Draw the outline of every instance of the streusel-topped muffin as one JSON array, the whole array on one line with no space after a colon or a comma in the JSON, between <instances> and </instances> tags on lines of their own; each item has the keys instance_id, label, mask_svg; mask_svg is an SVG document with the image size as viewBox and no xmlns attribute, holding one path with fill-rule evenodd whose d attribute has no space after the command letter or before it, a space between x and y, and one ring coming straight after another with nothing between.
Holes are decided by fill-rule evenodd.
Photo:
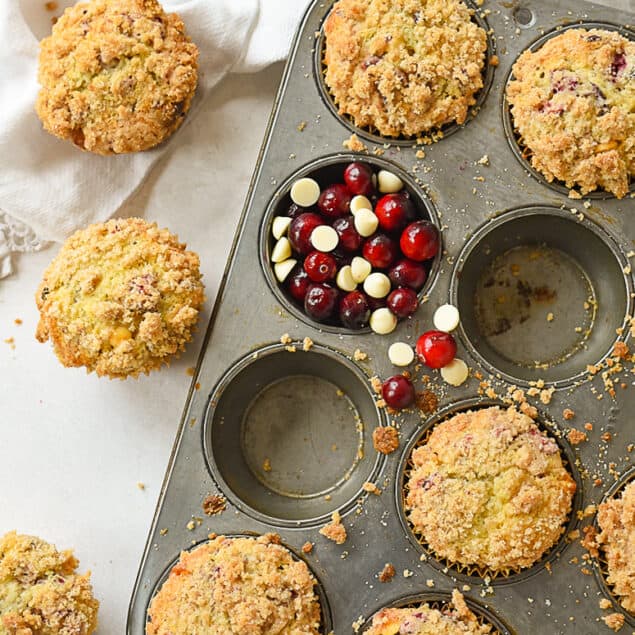
<instances>
[{"instance_id":1,"label":"streusel-topped muffin","mask_svg":"<svg viewBox=\"0 0 635 635\"><path fill-rule=\"evenodd\" d=\"M171 356L182 350L190 339L204 299L198 256L189 250L170 232L138 218L112 220L90 226L73 234L65 243L46 271L36 294L36 302L41 314L35 337L42 342L50 339L61 362L66 366L83 366L99 375L121 378L145 373L169 363Z\"/></svg>"},{"instance_id":2,"label":"streusel-topped muffin","mask_svg":"<svg viewBox=\"0 0 635 635\"><path fill-rule=\"evenodd\" d=\"M0 635L89 635L97 628L97 614L99 603L93 596L89 573L82 575L76 573L78 562L71 551L59 551L52 545L36 537L10 532L0 538Z\"/></svg>"},{"instance_id":3,"label":"streusel-topped muffin","mask_svg":"<svg viewBox=\"0 0 635 635\"><path fill-rule=\"evenodd\" d=\"M386 608L374 615L371 628L365 631L365 635L397 635L401 633L407 633L411 635L483 635L491 632L491 625L481 624L476 616L467 605L461 593L455 589L452 593L452 600L449 607L442 611L431 607L426 603L416 607L400 608Z\"/></svg>"},{"instance_id":4,"label":"streusel-topped muffin","mask_svg":"<svg viewBox=\"0 0 635 635\"><path fill-rule=\"evenodd\" d=\"M208 635L215 633L226 635L319 635L321 616L319 600L314 590L315 580L304 562L294 559L275 534L268 534L257 538L234 538L219 536L191 551L183 552L178 563L173 567L168 578L151 602L148 612L147 635Z\"/></svg>"},{"instance_id":5,"label":"streusel-topped muffin","mask_svg":"<svg viewBox=\"0 0 635 635\"><path fill-rule=\"evenodd\" d=\"M90 0L68 8L54 26L51 35L41 42L38 79L42 87L37 99L36 110L46 130L58 137L71 140L80 148L100 154L126 153L148 149L158 144L178 128L188 110L197 85L197 66L198 50L186 34L184 24L176 14L166 14L157 0Z\"/></svg>"},{"instance_id":6,"label":"streusel-topped muffin","mask_svg":"<svg viewBox=\"0 0 635 635\"><path fill-rule=\"evenodd\" d=\"M635 176L635 43L614 31L577 29L568 30L548 40L536 51L525 51L514 64L507 94L515 127L521 136L522 142L531 152L531 163L550 182L557 178L569 187L578 186L583 194L602 188L620 198L628 193L630 179Z\"/></svg>"},{"instance_id":7,"label":"streusel-topped muffin","mask_svg":"<svg viewBox=\"0 0 635 635\"><path fill-rule=\"evenodd\" d=\"M487 38L485 31L472 21L469 8L459 0L340 0L333 7L325 23L326 44L324 61L326 65L325 79L340 113L350 116L357 126L373 128L385 136L411 136L420 135L451 122L464 123L469 107L475 103L475 95L483 86L482 72L484 67Z\"/></svg>"},{"instance_id":8,"label":"streusel-topped muffin","mask_svg":"<svg viewBox=\"0 0 635 635\"><path fill-rule=\"evenodd\" d=\"M599 505L597 519L602 532L597 535L597 542L602 548L605 554L608 566L608 575L607 582L612 585L616 595L620 596L622 607L635 614L635 481L628 484L619 496Z\"/></svg>"},{"instance_id":9,"label":"streusel-topped muffin","mask_svg":"<svg viewBox=\"0 0 635 635\"><path fill-rule=\"evenodd\" d=\"M435 426L426 443L415 449L412 455L413 468L406 484L408 517L416 533L420 534L436 555L455 563L485 567L495 571L505 571L531 566L556 542L563 532L576 487L575 482L564 466L557 443L539 429L531 419L513 408L490 407L472 411L462 412Z\"/></svg>"}]
</instances>

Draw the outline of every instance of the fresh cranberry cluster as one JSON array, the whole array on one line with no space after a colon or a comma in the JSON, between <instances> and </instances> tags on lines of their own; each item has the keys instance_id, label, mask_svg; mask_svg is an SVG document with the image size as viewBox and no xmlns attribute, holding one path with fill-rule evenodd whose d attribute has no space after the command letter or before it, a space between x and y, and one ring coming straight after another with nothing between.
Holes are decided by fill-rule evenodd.
<instances>
[{"instance_id":1,"label":"fresh cranberry cluster","mask_svg":"<svg viewBox=\"0 0 635 635\"><path fill-rule=\"evenodd\" d=\"M320 184L312 178L299 179L292 185L286 218L275 217L272 227L276 242L271 253L276 276L294 302L314 321L358 330L370 325L372 330L382 334L392 332L399 318L411 316L419 306L417 294L426 282L431 262L441 248L438 230L430 221L421 217L410 194L399 177L389 171L373 169L369 164L357 161L347 164L342 174L342 182Z\"/></svg>"}]
</instances>

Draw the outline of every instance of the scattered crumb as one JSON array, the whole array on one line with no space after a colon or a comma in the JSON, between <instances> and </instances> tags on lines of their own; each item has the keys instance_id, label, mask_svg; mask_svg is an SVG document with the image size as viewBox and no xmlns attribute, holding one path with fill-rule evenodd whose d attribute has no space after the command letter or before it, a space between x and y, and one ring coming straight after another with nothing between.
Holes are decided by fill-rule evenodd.
<instances>
[{"instance_id":1,"label":"scattered crumb","mask_svg":"<svg viewBox=\"0 0 635 635\"><path fill-rule=\"evenodd\" d=\"M292 339L288 333L284 333L280 338L280 343L284 345L289 345L292 341Z\"/></svg>"},{"instance_id":2,"label":"scattered crumb","mask_svg":"<svg viewBox=\"0 0 635 635\"><path fill-rule=\"evenodd\" d=\"M380 495L381 494L381 490L373 483L369 482L365 482L364 484L363 482L362 489L366 492L371 493L376 495Z\"/></svg>"},{"instance_id":3,"label":"scattered crumb","mask_svg":"<svg viewBox=\"0 0 635 635\"><path fill-rule=\"evenodd\" d=\"M139 490L144 491L146 488L145 483L141 482L137 482L136 485Z\"/></svg>"},{"instance_id":4,"label":"scattered crumb","mask_svg":"<svg viewBox=\"0 0 635 635\"><path fill-rule=\"evenodd\" d=\"M21 325L23 324L23 320L19 318L16 318L14 321L15 324L17 325Z\"/></svg>"},{"instance_id":5,"label":"scattered crumb","mask_svg":"<svg viewBox=\"0 0 635 635\"><path fill-rule=\"evenodd\" d=\"M433 579L427 579L426 582L426 586L429 588L434 588L435 584Z\"/></svg>"},{"instance_id":6,"label":"scattered crumb","mask_svg":"<svg viewBox=\"0 0 635 635\"><path fill-rule=\"evenodd\" d=\"M546 318L548 322L552 322L554 319L554 314L551 312L549 312Z\"/></svg>"},{"instance_id":7,"label":"scattered crumb","mask_svg":"<svg viewBox=\"0 0 635 635\"><path fill-rule=\"evenodd\" d=\"M303 351L308 351L312 348L314 343L312 339L308 336L303 339Z\"/></svg>"},{"instance_id":8,"label":"scattered crumb","mask_svg":"<svg viewBox=\"0 0 635 635\"><path fill-rule=\"evenodd\" d=\"M599 554L598 548L598 544L596 539L597 535L597 531L593 525L588 525L582 529L584 536L580 543L582 547L586 549L593 557L597 558Z\"/></svg>"},{"instance_id":9,"label":"scattered crumb","mask_svg":"<svg viewBox=\"0 0 635 635\"><path fill-rule=\"evenodd\" d=\"M200 390L201 385L200 382L196 382L195 387L195 388L197 391Z\"/></svg>"},{"instance_id":10,"label":"scattered crumb","mask_svg":"<svg viewBox=\"0 0 635 635\"><path fill-rule=\"evenodd\" d=\"M364 352L359 349L355 349L353 356L354 361L364 361L368 359L368 355Z\"/></svg>"},{"instance_id":11,"label":"scattered crumb","mask_svg":"<svg viewBox=\"0 0 635 635\"><path fill-rule=\"evenodd\" d=\"M571 189L568 194L568 197L572 199L582 199L582 195L577 191L573 189Z\"/></svg>"},{"instance_id":12,"label":"scattered crumb","mask_svg":"<svg viewBox=\"0 0 635 635\"><path fill-rule=\"evenodd\" d=\"M548 389L544 389L540 391L540 401L544 404L546 405L550 403L555 389L553 387Z\"/></svg>"},{"instance_id":13,"label":"scattered crumb","mask_svg":"<svg viewBox=\"0 0 635 635\"><path fill-rule=\"evenodd\" d=\"M605 610L612 607L612 602L606 598L603 598L599 600L599 607L604 610Z\"/></svg>"},{"instance_id":14,"label":"scattered crumb","mask_svg":"<svg viewBox=\"0 0 635 635\"><path fill-rule=\"evenodd\" d=\"M528 416L533 419L536 419L538 416L538 412L535 406L533 406L526 402L520 403L519 409L522 413Z\"/></svg>"},{"instance_id":15,"label":"scattered crumb","mask_svg":"<svg viewBox=\"0 0 635 635\"><path fill-rule=\"evenodd\" d=\"M359 138L354 132L349 138L344 141L342 145L346 148L354 152L361 152L368 151L367 147Z\"/></svg>"},{"instance_id":16,"label":"scattered crumb","mask_svg":"<svg viewBox=\"0 0 635 635\"><path fill-rule=\"evenodd\" d=\"M159 533L160 533L161 536L164 536L168 534L168 528L162 528Z\"/></svg>"},{"instance_id":17,"label":"scattered crumb","mask_svg":"<svg viewBox=\"0 0 635 635\"><path fill-rule=\"evenodd\" d=\"M186 527L189 531L193 531L195 529L196 525L195 521L192 519L187 523Z\"/></svg>"},{"instance_id":18,"label":"scattered crumb","mask_svg":"<svg viewBox=\"0 0 635 635\"><path fill-rule=\"evenodd\" d=\"M371 386L374 392L378 395L382 393L382 383L379 377L375 376L373 376L370 380Z\"/></svg>"},{"instance_id":19,"label":"scattered crumb","mask_svg":"<svg viewBox=\"0 0 635 635\"><path fill-rule=\"evenodd\" d=\"M226 500L223 496L219 495L209 495L202 501L202 509L204 513L208 516L210 516L222 513L226 507Z\"/></svg>"},{"instance_id":20,"label":"scattered crumb","mask_svg":"<svg viewBox=\"0 0 635 635\"><path fill-rule=\"evenodd\" d=\"M44 6L47 11L55 11L58 7L58 3L55 1L49 1L45 3L44 2Z\"/></svg>"},{"instance_id":21,"label":"scattered crumb","mask_svg":"<svg viewBox=\"0 0 635 635\"><path fill-rule=\"evenodd\" d=\"M307 124L307 122L306 121L302 121L298 124L297 129L300 133L301 132L306 128Z\"/></svg>"},{"instance_id":22,"label":"scattered crumb","mask_svg":"<svg viewBox=\"0 0 635 635\"><path fill-rule=\"evenodd\" d=\"M601 440L606 442L610 442L612 438L612 434L610 432L606 432L601 435Z\"/></svg>"},{"instance_id":23,"label":"scattered crumb","mask_svg":"<svg viewBox=\"0 0 635 635\"><path fill-rule=\"evenodd\" d=\"M384 583L388 582L396 575L396 571L394 566L390 563L386 563L383 568L378 577L380 582Z\"/></svg>"},{"instance_id":24,"label":"scattered crumb","mask_svg":"<svg viewBox=\"0 0 635 635\"><path fill-rule=\"evenodd\" d=\"M490 165L490 161L489 156L485 153L476 163L479 165L488 166Z\"/></svg>"},{"instance_id":25,"label":"scattered crumb","mask_svg":"<svg viewBox=\"0 0 635 635\"><path fill-rule=\"evenodd\" d=\"M608 627L615 632L619 631L623 627L625 619L624 615L619 613L612 613L601 618Z\"/></svg>"},{"instance_id":26,"label":"scattered crumb","mask_svg":"<svg viewBox=\"0 0 635 635\"><path fill-rule=\"evenodd\" d=\"M588 438L586 433L575 429L570 429L569 433L567 434L567 438L569 442L573 445L577 445L587 440Z\"/></svg>"},{"instance_id":27,"label":"scattered crumb","mask_svg":"<svg viewBox=\"0 0 635 635\"><path fill-rule=\"evenodd\" d=\"M426 390L416 393L415 400L416 406L422 413L426 414L430 414L436 411L438 404L438 399L436 395L431 391L426 389Z\"/></svg>"},{"instance_id":28,"label":"scattered crumb","mask_svg":"<svg viewBox=\"0 0 635 635\"><path fill-rule=\"evenodd\" d=\"M499 59L497 55L493 55L491 56L490 57L489 64L495 67L499 65Z\"/></svg>"},{"instance_id":29,"label":"scattered crumb","mask_svg":"<svg viewBox=\"0 0 635 635\"><path fill-rule=\"evenodd\" d=\"M575 417L575 413L572 409L566 408L563 411L562 415L565 420L570 420L574 418Z\"/></svg>"},{"instance_id":30,"label":"scattered crumb","mask_svg":"<svg viewBox=\"0 0 635 635\"><path fill-rule=\"evenodd\" d=\"M425 158L425 151L421 149L420 149L416 151L415 155L417 159L421 159Z\"/></svg>"},{"instance_id":31,"label":"scattered crumb","mask_svg":"<svg viewBox=\"0 0 635 635\"><path fill-rule=\"evenodd\" d=\"M195 367L188 367L186 370L186 374L191 377L194 376L195 372Z\"/></svg>"},{"instance_id":32,"label":"scattered crumb","mask_svg":"<svg viewBox=\"0 0 635 635\"><path fill-rule=\"evenodd\" d=\"M267 457L266 457L263 462L263 470L266 472L270 472L272 469L271 463L269 458Z\"/></svg>"},{"instance_id":33,"label":"scattered crumb","mask_svg":"<svg viewBox=\"0 0 635 635\"><path fill-rule=\"evenodd\" d=\"M9 337L9 338L4 339L4 342L10 346L12 350L15 350L15 341L13 337Z\"/></svg>"},{"instance_id":34,"label":"scattered crumb","mask_svg":"<svg viewBox=\"0 0 635 635\"><path fill-rule=\"evenodd\" d=\"M584 424L584 428L589 431L592 431L593 429L593 424L589 422L587 422Z\"/></svg>"},{"instance_id":35,"label":"scattered crumb","mask_svg":"<svg viewBox=\"0 0 635 635\"><path fill-rule=\"evenodd\" d=\"M308 554L312 552L314 544L309 541L308 541L303 544L301 549L303 553Z\"/></svg>"},{"instance_id":36,"label":"scattered crumb","mask_svg":"<svg viewBox=\"0 0 635 635\"><path fill-rule=\"evenodd\" d=\"M621 359L626 359L630 353L628 345L624 342L619 341L615 343L613 350L612 355L617 357Z\"/></svg>"},{"instance_id":37,"label":"scattered crumb","mask_svg":"<svg viewBox=\"0 0 635 635\"><path fill-rule=\"evenodd\" d=\"M345 528L341 522L341 516L336 510L332 515L332 521L320 529L319 532L323 536L339 545L344 543L347 538L347 533Z\"/></svg>"},{"instance_id":38,"label":"scattered crumb","mask_svg":"<svg viewBox=\"0 0 635 635\"><path fill-rule=\"evenodd\" d=\"M399 448L399 439L397 429L393 426L379 426L373 430L372 439L373 437L373 445L376 451L385 454L390 454Z\"/></svg>"},{"instance_id":39,"label":"scattered crumb","mask_svg":"<svg viewBox=\"0 0 635 635\"><path fill-rule=\"evenodd\" d=\"M408 569L404 569L403 574L404 577L407 578L411 577L415 574L410 570Z\"/></svg>"}]
</instances>

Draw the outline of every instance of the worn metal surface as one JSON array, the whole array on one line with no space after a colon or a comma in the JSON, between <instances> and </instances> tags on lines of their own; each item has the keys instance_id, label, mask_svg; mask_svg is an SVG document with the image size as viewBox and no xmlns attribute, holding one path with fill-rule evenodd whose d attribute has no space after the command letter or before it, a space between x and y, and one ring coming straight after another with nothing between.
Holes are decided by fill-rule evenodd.
<instances>
[{"instance_id":1,"label":"worn metal surface","mask_svg":"<svg viewBox=\"0 0 635 635\"><path fill-rule=\"evenodd\" d=\"M580 2L533 0L525 2L488 2L485 7L500 62L478 114L464 126L425 149L425 159L417 159L412 142L385 147L382 159L405 171L425 189L442 224L445 254L431 277L427 302L388 337L368 332L350 334L336 328L321 329L300 314L286 309L266 265L268 227L281 186L302 166L339 152L354 128L335 115L321 86L317 33L332 3L315 2L304 18L280 88L178 433L130 606L128 635L143 635L150 597L180 551L204 540L210 532L234 534L276 531L297 554L308 539L317 545L306 559L320 582L336 634L347 633L355 620L368 618L381 607L423 593L434 602L458 586L470 601L492 612L502 633L607 633L597 601L611 592L597 575L586 575L579 570L583 551L577 542L564 542L543 562L523 573L486 582L420 556L423 552L402 517L401 484L409 450L431 422L413 412L398 417L402 441L399 450L384 458L374 452L369 433L389 417L374 404L368 378L395 374L385 352L393 341L412 341L431 325L435 307L452 299L462 307L464 322L458 331L459 355L475 369L493 373L498 391L542 377L558 387L549 404L537 404L555 432L593 422L588 441L571 449L563 435L559 441L582 485L569 529L579 526L576 512L612 493L613 475L629 468L627 445L635 440L635 388L619 389L615 400L605 393L601 375L587 381L585 367L606 357L632 309L633 278L626 267L635 236L635 205L632 198L592 197L587 207L531 175L505 136L503 88L516 55L549 30L576 21L634 24L635 16ZM527 332L508 315L511 336L489 330L492 316L470 310L470 298L476 292L491 300L487 276L516 291L507 298L526 314ZM478 381L473 378L458 389L433 383L443 413L476 401ZM318 535L318 529L337 508L350 537L339 547ZM227 509L220 515L205 518L200 505L208 493L227 496ZM501 261L527 277L519 288L499 272ZM398 572L390 583L379 583L377 574L390 561ZM383 490L380 496L364 493L360 486L369 479ZM279 341L283 332L291 335L298 352L289 352ZM585 294L598 303L587 310L577 305ZM308 336L316 344L309 354L302 350L302 339ZM352 359L357 348L369 354L366 362ZM379 140L359 132L372 151ZM562 420L565 406L577 414L571 422ZM542 254L544 267L535 266L535 253ZM527 349L518 344L531 331ZM489 166L478 162L488 154ZM611 442L599 439L609 431Z\"/></svg>"}]
</instances>

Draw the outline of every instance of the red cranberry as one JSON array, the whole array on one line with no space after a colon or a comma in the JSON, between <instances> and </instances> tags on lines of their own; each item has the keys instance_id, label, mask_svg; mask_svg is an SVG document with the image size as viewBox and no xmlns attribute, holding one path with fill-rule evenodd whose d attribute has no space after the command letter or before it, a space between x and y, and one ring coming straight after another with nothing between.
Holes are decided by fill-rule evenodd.
<instances>
[{"instance_id":1,"label":"red cranberry","mask_svg":"<svg viewBox=\"0 0 635 635\"><path fill-rule=\"evenodd\" d=\"M352 291L343 297L340 302L339 311L340 322L346 327L352 329L360 329L366 327L369 321L371 312L367 297L364 293L357 291Z\"/></svg>"},{"instance_id":2,"label":"red cranberry","mask_svg":"<svg viewBox=\"0 0 635 635\"><path fill-rule=\"evenodd\" d=\"M398 247L396 242L389 237L383 234L376 234L365 242L363 248L363 257L370 262L373 267L382 269L390 267L396 259L398 255Z\"/></svg>"},{"instance_id":3,"label":"red cranberry","mask_svg":"<svg viewBox=\"0 0 635 635\"><path fill-rule=\"evenodd\" d=\"M418 292L423 286L427 277L427 272L423 264L407 259L402 259L395 264L390 270L388 274L392 282L396 286L405 286L413 289Z\"/></svg>"},{"instance_id":4,"label":"red cranberry","mask_svg":"<svg viewBox=\"0 0 635 635\"><path fill-rule=\"evenodd\" d=\"M403 287L394 290L387 296L387 305L396 316L400 318L404 318L413 314L418 309L418 299L416 293L411 288Z\"/></svg>"},{"instance_id":5,"label":"red cranberry","mask_svg":"<svg viewBox=\"0 0 635 635\"><path fill-rule=\"evenodd\" d=\"M371 309L371 311L375 311L376 309L386 307L386 297L382 298L374 298L370 296L367 296L367 301Z\"/></svg>"},{"instance_id":6,"label":"red cranberry","mask_svg":"<svg viewBox=\"0 0 635 635\"><path fill-rule=\"evenodd\" d=\"M345 184L333 184L322 190L317 203L320 211L323 215L331 218L335 218L349 214L350 208L351 195Z\"/></svg>"},{"instance_id":7,"label":"red cranberry","mask_svg":"<svg viewBox=\"0 0 635 635\"><path fill-rule=\"evenodd\" d=\"M366 164L359 162L352 162L345 168L344 175L344 179L349 191L355 195L368 195L372 193L374 189L372 178L373 173L371 168Z\"/></svg>"},{"instance_id":8,"label":"red cranberry","mask_svg":"<svg viewBox=\"0 0 635 635\"><path fill-rule=\"evenodd\" d=\"M311 283L311 281L307 273L301 267L296 267L296 268L289 277L287 286L290 294L297 302L303 304L308 288Z\"/></svg>"},{"instance_id":9,"label":"red cranberry","mask_svg":"<svg viewBox=\"0 0 635 635\"><path fill-rule=\"evenodd\" d=\"M330 254L317 251L311 251L304 260L304 269L312 281L317 282L325 282L330 279L334 278L337 272L337 264L335 258Z\"/></svg>"},{"instance_id":10,"label":"red cranberry","mask_svg":"<svg viewBox=\"0 0 635 635\"><path fill-rule=\"evenodd\" d=\"M328 253L333 256L336 261L338 269L346 265L350 265L354 254L347 252L343 250L340 243L337 248Z\"/></svg>"},{"instance_id":11,"label":"red cranberry","mask_svg":"<svg viewBox=\"0 0 635 635\"><path fill-rule=\"evenodd\" d=\"M610 68L610 72L613 77L618 77L621 73L627 66L627 62L625 54L620 52L615 54L612 62Z\"/></svg>"},{"instance_id":12,"label":"red cranberry","mask_svg":"<svg viewBox=\"0 0 635 635\"><path fill-rule=\"evenodd\" d=\"M339 245L344 250L350 252L357 251L360 249L363 239L361 235L356 231L354 224L354 218L351 214L344 217L336 219L333 223L333 227L336 231L339 237Z\"/></svg>"},{"instance_id":13,"label":"red cranberry","mask_svg":"<svg viewBox=\"0 0 635 635\"><path fill-rule=\"evenodd\" d=\"M457 349L456 343L451 334L433 329L422 334L417 341L416 348L416 352L419 359L430 368L441 368L447 365L454 359Z\"/></svg>"},{"instance_id":14,"label":"red cranberry","mask_svg":"<svg viewBox=\"0 0 635 635\"><path fill-rule=\"evenodd\" d=\"M439 249L439 236L436 227L430 222L426 220L419 220L408 225L401 235L400 242L400 246L403 253L406 257L416 261L423 261L433 258L437 253Z\"/></svg>"},{"instance_id":15,"label":"red cranberry","mask_svg":"<svg viewBox=\"0 0 635 635\"><path fill-rule=\"evenodd\" d=\"M403 409L413 404L415 400L415 390L413 384L407 378L402 375L395 375L385 380L382 384L382 396L387 405L394 409Z\"/></svg>"},{"instance_id":16,"label":"red cranberry","mask_svg":"<svg viewBox=\"0 0 635 635\"><path fill-rule=\"evenodd\" d=\"M295 251L301 255L305 255L312 251L313 247L310 241L311 234L316 227L325 224L324 220L317 214L308 212L300 215L293 219L289 227L288 236L291 245Z\"/></svg>"},{"instance_id":17,"label":"red cranberry","mask_svg":"<svg viewBox=\"0 0 635 635\"><path fill-rule=\"evenodd\" d=\"M403 192L385 194L376 204L375 211L379 221L379 225L385 232L398 232L404 229L408 223L413 221L416 217L414 205L407 194Z\"/></svg>"},{"instance_id":18,"label":"red cranberry","mask_svg":"<svg viewBox=\"0 0 635 635\"><path fill-rule=\"evenodd\" d=\"M334 313L337 306L337 302L339 294L337 289L327 284L321 283L314 283L309 285L307 293L304 300L304 305L305 313L310 317L321 322L328 320Z\"/></svg>"},{"instance_id":19,"label":"red cranberry","mask_svg":"<svg viewBox=\"0 0 635 635\"><path fill-rule=\"evenodd\" d=\"M292 202L289 206L287 210L287 216L293 219L302 214L311 211L311 212L315 211L311 208L303 208Z\"/></svg>"}]
</instances>

